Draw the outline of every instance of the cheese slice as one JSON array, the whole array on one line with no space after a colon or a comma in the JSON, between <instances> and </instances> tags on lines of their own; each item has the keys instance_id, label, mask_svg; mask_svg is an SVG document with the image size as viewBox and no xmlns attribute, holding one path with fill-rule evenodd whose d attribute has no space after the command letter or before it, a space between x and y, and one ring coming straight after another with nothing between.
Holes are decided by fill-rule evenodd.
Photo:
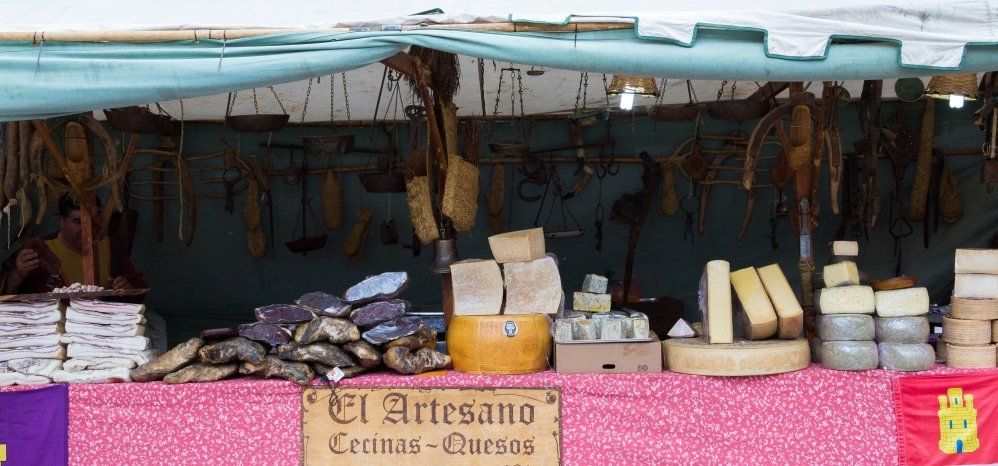
<instances>
[{"instance_id":1,"label":"cheese slice","mask_svg":"<svg viewBox=\"0 0 998 466\"><path fill-rule=\"evenodd\" d=\"M759 340L769 338L776 334L778 327L777 315L758 275L753 266L730 273L730 279L740 304L739 308L742 325L746 338L753 340Z\"/></svg>"},{"instance_id":2,"label":"cheese slice","mask_svg":"<svg viewBox=\"0 0 998 466\"><path fill-rule=\"evenodd\" d=\"M929 310L929 296L926 288L922 287L883 291L875 292L876 310L877 315L883 317L893 317L918 316L927 314Z\"/></svg>"},{"instance_id":3,"label":"cheese slice","mask_svg":"<svg viewBox=\"0 0 998 466\"><path fill-rule=\"evenodd\" d=\"M956 273L954 281L953 297L958 298L998 298L998 275L978 274Z\"/></svg>"},{"instance_id":4,"label":"cheese slice","mask_svg":"<svg viewBox=\"0 0 998 466\"><path fill-rule=\"evenodd\" d=\"M708 342L714 344L729 343L733 342L732 304L730 274L730 266L728 262L723 260L715 260L707 263L700 281L698 293L698 303L702 315L703 333Z\"/></svg>"},{"instance_id":5,"label":"cheese slice","mask_svg":"<svg viewBox=\"0 0 998 466\"><path fill-rule=\"evenodd\" d=\"M803 310L791 287L779 265L775 263L758 269L759 276L776 312L778 320L778 328L777 337L781 339L793 339L799 336L803 328Z\"/></svg>"},{"instance_id":6,"label":"cheese slice","mask_svg":"<svg viewBox=\"0 0 998 466\"><path fill-rule=\"evenodd\" d=\"M832 250L833 255L838 256L852 256L854 257L859 255L859 247L857 241L833 241Z\"/></svg>"},{"instance_id":7,"label":"cheese slice","mask_svg":"<svg viewBox=\"0 0 998 466\"><path fill-rule=\"evenodd\" d=\"M998 275L998 249L955 249L954 272L958 274L983 274Z\"/></svg>"},{"instance_id":8,"label":"cheese slice","mask_svg":"<svg viewBox=\"0 0 998 466\"><path fill-rule=\"evenodd\" d=\"M834 264L828 265L823 268L823 278L825 287L829 288L843 286L854 286L860 284L859 272L855 262L849 261L845 261Z\"/></svg>"},{"instance_id":9,"label":"cheese slice","mask_svg":"<svg viewBox=\"0 0 998 466\"><path fill-rule=\"evenodd\" d=\"M547 256L527 262L511 262L503 265L506 293L505 314L522 314L533 313L554 314L558 312L563 298L563 292L558 268L553 257Z\"/></svg>"},{"instance_id":10,"label":"cheese slice","mask_svg":"<svg viewBox=\"0 0 998 466\"><path fill-rule=\"evenodd\" d=\"M498 264L493 260L483 260L474 259L456 262L450 266L453 294L454 315L496 315L500 314L503 298L504 286L503 279Z\"/></svg>"},{"instance_id":11,"label":"cheese slice","mask_svg":"<svg viewBox=\"0 0 998 466\"><path fill-rule=\"evenodd\" d=\"M663 342L667 370L681 373L714 376L744 376L776 374L806 369L810 364L810 355L808 343L805 339L784 340L749 341L740 339L730 344L709 344L702 338L673 338Z\"/></svg>"},{"instance_id":12,"label":"cheese slice","mask_svg":"<svg viewBox=\"0 0 998 466\"><path fill-rule=\"evenodd\" d=\"M543 227L509 232L490 236L488 240L491 250L496 261L501 264L512 262L524 262L539 259L545 257L545 245Z\"/></svg>"},{"instance_id":13,"label":"cheese slice","mask_svg":"<svg viewBox=\"0 0 998 466\"><path fill-rule=\"evenodd\" d=\"M825 288L820 290L818 298L818 304L819 312L823 314L872 314L876 308L876 299L872 288L868 286L846 286L834 288Z\"/></svg>"}]
</instances>

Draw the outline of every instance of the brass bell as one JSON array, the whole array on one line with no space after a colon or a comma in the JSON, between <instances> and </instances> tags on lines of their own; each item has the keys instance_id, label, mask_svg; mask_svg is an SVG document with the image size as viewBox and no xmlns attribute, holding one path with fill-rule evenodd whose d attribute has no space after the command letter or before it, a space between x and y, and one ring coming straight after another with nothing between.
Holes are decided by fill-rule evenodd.
<instances>
[{"instance_id":1,"label":"brass bell","mask_svg":"<svg viewBox=\"0 0 998 466\"><path fill-rule=\"evenodd\" d=\"M449 239L437 239L433 241L433 260L427 269L430 273L441 274L450 273L449 266L458 260L458 254L456 244L456 239L451 238Z\"/></svg>"}]
</instances>

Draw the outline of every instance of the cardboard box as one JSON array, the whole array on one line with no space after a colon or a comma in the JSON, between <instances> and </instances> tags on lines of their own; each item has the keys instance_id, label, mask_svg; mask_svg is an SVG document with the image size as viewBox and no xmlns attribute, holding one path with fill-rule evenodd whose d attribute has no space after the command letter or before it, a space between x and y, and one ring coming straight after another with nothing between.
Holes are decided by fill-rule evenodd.
<instances>
[{"instance_id":1,"label":"cardboard box","mask_svg":"<svg viewBox=\"0 0 998 466\"><path fill-rule=\"evenodd\" d=\"M640 342L602 343L598 342L586 343L555 343L555 370L560 373L662 373L663 348L661 342L658 338L652 338L652 341Z\"/></svg>"}]
</instances>

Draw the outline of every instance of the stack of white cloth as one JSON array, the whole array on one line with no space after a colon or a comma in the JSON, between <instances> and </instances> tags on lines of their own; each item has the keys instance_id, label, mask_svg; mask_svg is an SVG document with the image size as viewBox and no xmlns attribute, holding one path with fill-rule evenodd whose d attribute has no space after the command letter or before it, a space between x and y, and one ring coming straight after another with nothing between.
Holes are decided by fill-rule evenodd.
<instances>
[{"instance_id":1,"label":"stack of white cloth","mask_svg":"<svg viewBox=\"0 0 998 466\"><path fill-rule=\"evenodd\" d=\"M150 340L144 336L145 324L145 306L141 304L121 303L81 299L73 299L66 310L65 331L60 338L60 342L67 345L68 358L61 369L53 373L53 380L62 383L86 383L130 381L129 370L151 360L155 355L150 349Z\"/></svg>"},{"instance_id":2,"label":"stack of white cloth","mask_svg":"<svg viewBox=\"0 0 998 466\"><path fill-rule=\"evenodd\" d=\"M63 321L63 310L58 301L43 301L41 302L8 302L0 303L0 386L19 385L33 385L50 383L55 372L61 370L66 356L66 348L61 342L61 335L64 330Z\"/></svg>"}]
</instances>

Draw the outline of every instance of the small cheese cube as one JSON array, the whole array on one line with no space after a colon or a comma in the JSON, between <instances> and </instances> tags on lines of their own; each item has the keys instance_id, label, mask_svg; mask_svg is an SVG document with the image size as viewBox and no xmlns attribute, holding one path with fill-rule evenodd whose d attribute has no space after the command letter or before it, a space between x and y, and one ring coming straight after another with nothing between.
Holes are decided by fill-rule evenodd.
<instances>
[{"instance_id":1,"label":"small cheese cube","mask_svg":"<svg viewBox=\"0 0 998 466\"><path fill-rule=\"evenodd\" d=\"M577 311L594 312L608 312L611 308L611 296L608 294L600 294L584 292L574 292L573 297L573 309Z\"/></svg>"},{"instance_id":2,"label":"small cheese cube","mask_svg":"<svg viewBox=\"0 0 998 466\"><path fill-rule=\"evenodd\" d=\"M618 317L614 318L604 319L599 334L599 338L605 340L613 340L626 339L626 330L624 324L628 319Z\"/></svg>"},{"instance_id":3,"label":"small cheese cube","mask_svg":"<svg viewBox=\"0 0 998 466\"><path fill-rule=\"evenodd\" d=\"M555 321L555 341L567 341L573 339L573 330L575 319L566 319L560 318Z\"/></svg>"},{"instance_id":4,"label":"small cheese cube","mask_svg":"<svg viewBox=\"0 0 998 466\"><path fill-rule=\"evenodd\" d=\"M607 293L608 279L603 276L592 274L586 274L582 286L582 292L601 294Z\"/></svg>"},{"instance_id":5,"label":"small cheese cube","mask_svg":"<svg viewBox=\"0 0 998 466\"><path fill-rule=\"evenodd\" d=\"M545 245L543 227L509 232L490 236L488 240L491 250L496 261L501 264L512 262L524 262L539 259L545 257Z\"/></svg>"},{"instance_id":6,"label":"small cheese cube","mask_svg":"<svg viewBox=\"0 0 998 466\"><path fill-rule=\"evenodd\" d=\"M850 261L845 261L834 264L828 265L823 268L823 278L825 287L830 288L842 286L852 286L859 285L860 281L858 269L855 263Z\"/></svg>"},{"instance_id":7,"label":"small cheese cube","mask_svg":"<svg viewBox=\"0 0 998 466\"><path fill-rule=\"evenodd\" d=\"M834 241L832 245L832 253L836 256L859 256L859 249L857 241Z\"/></svg>"}]
</instances>

